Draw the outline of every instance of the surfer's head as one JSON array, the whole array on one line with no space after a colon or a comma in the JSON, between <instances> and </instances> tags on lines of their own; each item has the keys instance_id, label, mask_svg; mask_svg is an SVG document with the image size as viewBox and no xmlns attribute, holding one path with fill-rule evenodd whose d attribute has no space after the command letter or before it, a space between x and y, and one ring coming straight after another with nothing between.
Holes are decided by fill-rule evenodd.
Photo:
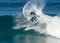
<instances>
[{"instance_id":1,"label":"surfer's head","mask_svg":"<svg viewBox=\"0 0 60 43\"><path fill-rule=\"evenodd\" d=\"M37 15L33 12L29 13L32 15Z\"/></svg>"}]
</instances>

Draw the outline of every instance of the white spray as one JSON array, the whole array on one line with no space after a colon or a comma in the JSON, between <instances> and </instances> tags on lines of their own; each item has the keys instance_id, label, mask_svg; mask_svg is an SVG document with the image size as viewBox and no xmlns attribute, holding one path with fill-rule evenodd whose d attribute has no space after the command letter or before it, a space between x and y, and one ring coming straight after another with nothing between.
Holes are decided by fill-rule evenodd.
<instances>
[{"instance_id":1,"label":"white spray","mask_svg":"<svg viewBox=\"0 0 60 43\"><path fill-rule=\"evenodd\" d=\"M23 8L23 15L26 19L24 21L25 24L22 25L22 23L18 21L21 20L22 18L20 20L20 17L18 17L19 15L16 17L15 21L16 19L17 22L16 26L13 27L16 29L18 29L22 27L27 27L25 29L26 31L32 29L36 31L41 33L42 35L42 33L53 36L59 38L60 38L60 17L57 16L53 17L49 16L44 14L43 11L42 11L45 5L45 1L43 0L44 1L38 0L32 0L28 2L27 2L25 6ZM34 12L36 15L37 21L31 22L30 20L32 17L33 16L29 14L32 12ZM17 17L19 18L17 20ZM20 15L21 17L21 13Z\"/></svg>"}]
</instances>

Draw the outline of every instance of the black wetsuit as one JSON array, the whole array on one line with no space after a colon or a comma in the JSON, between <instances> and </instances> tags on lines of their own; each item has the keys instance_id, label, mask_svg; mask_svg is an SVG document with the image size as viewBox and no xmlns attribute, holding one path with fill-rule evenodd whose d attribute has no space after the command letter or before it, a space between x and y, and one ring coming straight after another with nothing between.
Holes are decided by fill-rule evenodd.
<instances>
[{"instance_id":1,"label":"black wetsuit","mask_svg":"<svg viewBox=\"0 0 60 43\"><path fill-rule=\"evenodd\" d=\"M31 19L32 23L33 22L37 21L37 18L35 14Z\"/></svg>"}]
</instances>

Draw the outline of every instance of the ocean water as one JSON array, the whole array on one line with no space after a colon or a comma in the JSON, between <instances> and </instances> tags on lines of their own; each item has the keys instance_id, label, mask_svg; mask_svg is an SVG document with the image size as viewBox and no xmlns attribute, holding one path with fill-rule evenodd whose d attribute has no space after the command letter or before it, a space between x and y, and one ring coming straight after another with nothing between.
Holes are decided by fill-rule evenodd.
<instances>
[{"instance_id":1,"label":"ocean water","mask_svg":"<svg viewBox=\"0 0 60 43\"><path fill-rule=\"evenodd\" d=\"M23 28L16 30L12 28L15 24L14 21L15 15L20 14L22 14L22 9L25 4L26 3L1 3L0 6L0 43L59 43L60 41L60 39L54 38L56 37L47 36L43 34L38 34L40 33L36 32L33 30L25 31L24 29L26 28ZM60 2L47 2L47 3L43 11L45 13L50 16L60 16Z\"/></svg>"}]
</instances>

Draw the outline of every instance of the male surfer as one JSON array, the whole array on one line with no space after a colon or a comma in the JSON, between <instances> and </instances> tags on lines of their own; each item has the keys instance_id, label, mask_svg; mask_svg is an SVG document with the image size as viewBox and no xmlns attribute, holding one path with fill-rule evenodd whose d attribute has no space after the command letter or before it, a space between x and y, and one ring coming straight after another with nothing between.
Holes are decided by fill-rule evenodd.
<instances>
[{"instance_id":1,"label":"male surfer","mask_svg":"<svg viewBox=\"0 0 60 43\"><path fill-rule=\"evenodd\" d=\"M36 14L33 12L32 12L29 14L33 17L30 19L32 22L36 22L37 20Z\"/></svg>"}]
</instances>

